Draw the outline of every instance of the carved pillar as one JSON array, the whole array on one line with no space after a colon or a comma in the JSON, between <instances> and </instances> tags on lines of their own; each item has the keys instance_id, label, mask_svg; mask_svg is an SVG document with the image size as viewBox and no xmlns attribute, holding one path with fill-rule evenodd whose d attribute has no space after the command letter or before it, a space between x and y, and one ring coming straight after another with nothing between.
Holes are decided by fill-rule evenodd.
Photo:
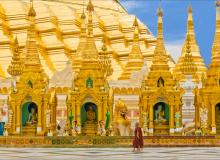
<instances>
[{"instance_id":1,"label":"carved pillar","mask_svg":"<svg viewBox=\"0 0 220 160\"><path fill-rule=\"evenodd\" d=\"M77 121L77 125L80 126L82 125L80 121L80 111L81 107L79 102L77 102L76 105L76 112L75 116Z\"/></svg>"},{"instance_id":2,"label":"carved pillar","mask_svg":"<svg viewBox=\"0 0 220 160\"><path fill-rule=\"evenodd\" d=\"M11 122L13 123L11 124L12 128L11 131L13 135L16 131L16 126L17 128L16 121L15 117L17 116L15 108L15 103L12 99L11 103L11 107L10 105L11 109L12 113L11 112L12 116L11 114L12 118L11 116L12 120Z\"/></svg>"},{"instance_id":3,"label":"carved pillar","mask_svg":"<svg viewBox=\"0 0 220 160\"><path fill-rule=\"evenodd\" d=\"M200 108L201 106L197 103L194 104L195 108L195 124L196 128L200 127L199 128L201 127L201 123L200 112Z\"/></svg>"},{"instance_id":4,"label":"carved pillar","mask_svg":"<svg viewBox=\"0 0 220 160\"><path fill-rule=\"evenodd\" d=\"M170 108L170 134L173 134L174 132L174 111L175 105L171 105Z\"/></svg>"},{"instance_id":5,"label":"carved pillar","mask_svg":"<svg viewBox=\"0 0 220 160\"><path fill-rule=\"evenodd\" d=\"M20 116L21 118L21 109L23 109L19 106L15 104L14 103L14 107L16 111L15 110L16 120L16 134L20 134L21 128L20 129L21 125L20 123L21 119Z\"/></svg>"},{"instance_id":6,"label":"carved pillar","mask_svg":"<svg viewBox=\"0 0 220 160\"><path fill-rule=\"evenodd\" d=\"M103 121L105 121L106 117L107 109L108 105L107 101L107 97L104 97L103 110Z\"/></svg>"},{"instance_id":7,"label":"carved pillar","mask_svg":"<svg viewBox=\"0 0 220 160\"><path fill-rule=\"evenodd\" d=\"M215 134L216 134L216 129L215 116L215 106L212 102L211 107L211 111L212 115L211 113L212 116L211 121L212 133Z\"/></svg>"},{"instance_id":8,"label":"carved pillar","mask_svg":"<svg viewBox=\"0 0 220 160\"><path fill-rule=\"evenodd\" d=\"M102 121L102 112L103 114L102 106L103 104L101 103L103 102L99 103L97 107L98 107L98 123L101 119Z\"/></svg>"},{"instance_id":9,"label":"carved pillar","mask_svg":"<svg viewBox=\"0 0 220 160\"><path fill-rule=\"evenodd\" d=\"M114 102L113 104L114 100L114 99L111 98L109 101L109 105L110 117L110 126L112 124L113 120L113 106Z\"/></svg>"},{"instance_id":10,"label":"carved pillar","mask_svg":"<svg viewBox=\"0 0 220 160\"><path fill-rule=\"evenodd\" d=\"M53 101L50 108L51 110L51 129L53 133L56 132L56 109L57 105L56 102Z\"/></svg>"},{"instance_id":11,"label":"carved pillar","mask_svg":"<svg viewBox=\"0 0 220 160\"><path fill-rule=\"evenodd\" d=\"M149 105L149 133L152 134L153 134L153 126L154 128L153 123L153 106L151 102Z\"/></svg>"},{"instance_id":12,"label":"carved pillar","mask_svg":"<svg viewBox=\"0 0 220 160\"><path fill-rule=\"evenodd\" d=\"M45 96L43 101L42 110L41 108L42 112L42 130L45 131L46 131L46 113L45 112L48 108L48 99L46 95ZM51 124L51 119L50 122ZM51 118L51 115L50 116Z\"/></svg>"},{"instance_id":13,"label":"carved pillar","mask_svg":"<svg viewBox=\"0 0 220 160\"><path fill-rule=\"evenodd\" d=\"M70 126L69 116L72 109L72 115L74 116L74 120L76 118L75 113L74 115L75 111L73 113L73 109L76 109L72 107L75 105L75 101L72 102L72 106L71 103L71 101L69 99L66 101L67 109L67 115L66 113L67 121L67 125Z\"/></svg>"},{"instance_id":14,"label":"carved pillar","mask_svg":"<svg viewBox=\"0 0 220 160\"><path fill-rule=\"evenodd\" d=\"M145 95L144 97L143 95L142 101L141 99L140 109L140 113L144 113L149 112L147 110L147 106L148 100ZM139 118L141 119L140 124L141 127L143 127L144 123L143 121L147 118L142 116ZM145 116L147 116L146 113Z\"/></svg>"},{"instance_id":15,"label":"carved pillar","mask_svg":"<svg viewBox=\"0 0 220 160\"><path fill-rule=\"evenodd\" d=\"M72 115L74 116L73 119L74 120L76 120L75 113L76 115L75 111L76 113L76 101L74 101L76 100L72 101L70 108L72 108ZM68 115L68 112L67 113Z\"/></svg>"},{"instance_id":16,"label":"carved pillar","mask_svg":"<svg viewBox=\"0 0 220 160\"><path fill-rule=\"evenodd\" d=\"M43 103L45 102L38 100L37 104L38 108L38 117L37 130L37 134L39 134L42 130L42 113Z\"/></svg>"}]
</instances>

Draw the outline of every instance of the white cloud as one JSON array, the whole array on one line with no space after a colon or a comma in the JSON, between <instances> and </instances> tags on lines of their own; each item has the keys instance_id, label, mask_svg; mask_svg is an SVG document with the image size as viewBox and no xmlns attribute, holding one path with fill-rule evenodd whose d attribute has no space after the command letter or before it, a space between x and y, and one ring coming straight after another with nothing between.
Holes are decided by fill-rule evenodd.
<instances>
[{"instance_id":1,"label":"white cloud","mask_svg":"<svg viewBox=\"0 0 220 160\"><path fill-rule=\"evenodd\" d=\"M122 5L126 8L126 10L131 12L132 11L144 8L146 8L145 2L144 4L143 1L131 0L125 0L127 1L123 0L125 1L121 1Z\"/></svg>"},{"instance_id":2,"label":"white cloud","mask_svg":"<svg viewBox=\"0 0 220 160\"><path fill-rule=\"evenodd\" d=\"M184 39L180 40L173 41L167 42L166 43L166 48L167 52L171 55L175 62L177 62L177 61L179 58L181 54L181 52L183 45Z\"/></svg>"}]
</instances>

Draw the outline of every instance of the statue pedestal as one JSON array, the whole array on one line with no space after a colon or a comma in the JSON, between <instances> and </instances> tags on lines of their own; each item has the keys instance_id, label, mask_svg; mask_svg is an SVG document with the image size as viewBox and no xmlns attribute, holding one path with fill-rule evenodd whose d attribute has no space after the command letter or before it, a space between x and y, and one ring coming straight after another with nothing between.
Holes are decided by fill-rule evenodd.
<instances>
[{"instance_id":1,"label":"statue pedestal","mask_svg":"<svg viewBox=\"0 0 220 160\"><path fill-rule=\"evenodd\" d=\"M96 122L92 122L88 121L86 122L85 122L82 128L82 133L83 135L87 135L92 136L97 135L97 123Z\"/></svg>"},{"instance_id":2,"label":"statue pedestal","mask_svg":"<svg viewBox=\"0 0 220 160\"><path fill-rule=\"evenodd\" d=\"M22 127L22 135L32 136L36 136L36 132L37 130L36 126L26 126Z\"/></svg>"},{"instance_id":3,"label":"statue pedestal","mask_svg":"<svg viewBox=\"0 0 220 160\"><path fill-rule=\"evenodd\" d=\"M154 130L154 135L171 135L169 134L170 132L169 125L155 125Z\"/></svg>"}]
</instances>

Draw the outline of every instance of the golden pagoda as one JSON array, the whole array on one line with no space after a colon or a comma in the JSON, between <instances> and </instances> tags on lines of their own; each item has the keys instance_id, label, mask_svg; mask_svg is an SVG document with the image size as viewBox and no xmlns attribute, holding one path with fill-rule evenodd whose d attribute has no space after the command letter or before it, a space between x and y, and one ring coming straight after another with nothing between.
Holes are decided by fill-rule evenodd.
<instances>
[{"instance_id":1,"label":"golden pagoda","mask_svg":"<svg viewBox=\"0 0 220 160\"><path fill-rule=\"evenodd\" d=\"M81 15L81 27L79 41L78 49L77 47L76 53L73 57L73 72L74 70L76 74L79 71L82 58L81 55L82 57L82 53L81 53L85 47L86 43L86 24L85 22L86 16L83 8L83 11Z\"/></svg>"},{"instance_id":2,"label":"golden pagoda","mask_svg":"<svg viewBox=\"0 0 220 160\"><path fill-rule=\"evenodd\" d=\"M170 71L168 64L168 56L166 52L164 44L163 31L163 24L162 19L163 13L161 8L158 9L158 33L156 47L154 53L152 64L150 71L145 80L142 87L141 92L139 106L139 112L149 117L147 127L150 135L155 134L155 135L160 134L174 134L174 129L181 127L181 100L180 102L181 96L181 92L176 82L173 78L173 76ZM140 115L140 121L142 127L144 121Z\"/></svg>"},{"instance_id":3,"label":"golden pagoda","mask_svg":"<svg viewBox=\"0 0 220 160\"><path fill-rule=\"evenodd\" d=\"M110 107L109 96L109 89L108 84L106 80L109 75L107 72L111 69L111 61L109 61L108 57L100 59L98 51L96 47L94 38L93 33L93 15L94 7L91 0L89 0L87 7L88 15L88 23L86 41L84 47L81 51L82 55L82 59L80 69L78 74L74 81L74 87L71 92L67 100L67 113L68 119L72 117L77 121L77 125L81 127L81 131L83 135L96 135L98 131L97 127L100 122L105 122L106 115L108 111L112 114L112 108ZM70 120L68 122L70 127L72 125ZM104 53L106 47L102 47Z\"/></svg>"},{"instance_id":4,"label":"golden pagoda","mask_svg":"<svg viewBox=\"0 0 220 160\"><path fill-rule=\"evenodd\" d=\"M206 124L207 122L207 125L205 129L209 131L214 134L220 134L220 116L219 118L220 112L220 96L219 98L220 92L220 42L220 1L216 1L216 31L212 49L212 58L211 63L207 72L207 77L204 81L203 88L199 90L198 97L196 104L198 109L200 113L200 117L202 116L201 110L207 110L208 112L207 119ZM201 123L203 118L200 118L200 122L198 123Z\"/></svg>"},{"instance_id":5,"label":"golden pagoda","mask_svg":"<svg viewBox=\"0 0 220 160\"><path fill-rule=\"evenodd\" d=\"M11 46L12 48L13 54L12 58L11 65L8 66L8 70L7 70L9 74L13 77L16 77L21 75L23 68L23 63L21 57L21 50L20 50L17 38L17 36L14 40L14 44L13 42Z\"/></svg>"},{"instance_id":6,"label":"golden pagoda","mask_svg":"<svg viewBox=\"0 0 220 160\"><path fill-rule=\"evenodd\" d=\"M65 69L67 60L71 62L75 71L75 65L78 66L79 61L77 57L80 53L80 47L79 43L83 43L83 31L86 27L83 27L83 21L87 21L82 15L88 0L72 0L74 1L66 0L38 0L35 4L35 10L37 14L36 21L36 26L35 30L37 34L36 40L39 46L39 53L42 66L45 72L50 78L56 73ZM102 43L102 39L105 35L108 40L107 44L112 56L111 58L114 69L111 79L117 80L123 71L124 64L126 64L132 43L133 35L133 22L134 16L128 13L125 8L121 5L120 1L112 0L105 1L93 0L93 4L95 9L93 19L94 39L99 52L101 51ZM11 59L11 51L10 44L13 43L13 37L17 36L20 48L23 50L25 46L26 37L27 21L26 14L29 2L29 0L14 0L12 1L0 1L0 13L2 16L0 24L0 34L1 38L0 47L0 52L5 53L0 56L0 77L5 78L11 76L6 72ZM155 38L147 26L143 23L139 21L138 31L139 29L139 42L143 56L146 57L148 62L151 61L152 56L155 45ZM174 66L173 62L170 63Z\"/></svg>"},{"instance_id":7,"label":"golden pagoda","mask_svg":"<svg viewBox=\"0 0 220 160\"><path fill-rule=\"evenodd\" d=\"M130 79L131 74L136 71L140 71L143 66L144 62L144 59L140 48L139 39L138 22L136 17L135 16L134 25L133 23L134 29L133 43L132 47L131 52L130 52L128 57L128 61L121 76L120 78L119 76L119 80Z\"/></svg>"},{"instance_id":8,"label":"golden pagoda","mask_svg":"<svg viewBox=\"0 0 220 160\"><path fill-rule=\"evenodd\" d=\"M185 81L186 79L185 75L182 71L181 67L184 66L184 58L188 51L188 47L190 44L190 52L192 56L192 58L197 67L196 72L193 73L193 81L197 82L201 82L204 75L206 71L207 70L203 59L200 54L200 50L198 45L196 41L194 29L193 17L192 12L192 7L190 6L189 5L188 12L187 29L186 38L183 46L181 55L173 71L174 77L179 81Z\"/></svg>"},{"instance_id":9,"label":"golden pagoda","mask_svg":"<svg viewBox=\"0 0 220 160\"><path fill-rule=\"evenodd\" d=\"M195 76L197 70L197 66L196 65L194 62L191 52L190 36L191 35L187 35L186 46L186 53L184 57L183 58L183 65L181 66L181 70L184 75L186 76L191 75L191 76Z\"/></svg>"},{"instance_id":10,"label":"golden pagoda","mask_svg":"<svg viewBox=\"0 0 220 160\"><path fill-rule=\"evenodd\" d=\"M49 98L50 100L50 95L47 88L47 77L44 73L42 69L39 56L38 49L36 42L35 21L36 13L34 9L33 3L31 0L30 8L28 14L29 21L29 25L27 33L25 60L24 68L20 76L20 79L16 83L13 90L10 94L9 109L12 111L10 116L12 121L10 122L11 126L8 126L9 130L9 134L14 135L43 135L47 132L48 128L47 127L52 127L51 124L53 124L53 130L55 129L55 125L56 119L52 118L51 117L52 121L48 122L46 127L46 119L45 113L49 108L53 109L53 115L55 116L55 104L50 103ZM11 68L16 68L17 64L13 63L14 59L12 61L12 67L9 67L9 74L15 75ZM18 73L15 74L18 75Z\"/></svg>"}]
</instances>

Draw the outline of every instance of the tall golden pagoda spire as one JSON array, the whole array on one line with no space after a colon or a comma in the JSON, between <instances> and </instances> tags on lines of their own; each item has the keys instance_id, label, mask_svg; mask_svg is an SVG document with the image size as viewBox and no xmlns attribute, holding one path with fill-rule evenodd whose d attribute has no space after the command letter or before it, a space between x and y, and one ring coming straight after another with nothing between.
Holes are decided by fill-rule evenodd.
<instances>
[{"instance_id":1,"label":"tall golden pagoda spire","mask_svg":"<svg viewBox=\"0 0 220 160\"><path fill-rule=\"evenodd\" d=\"M149 113L149 122L148 126L150 135L155 135L159 133L174 134L174 130L175 126L175 116L177 112L181 117L181 100L180 102L181 93L179 88L176 83L170 70L168 62L169 58L166 52L163 35L163 23L162 19L163 15L163 11L160 7L157 12L158 18L158 32L156 44L156 49L155 47L151 68L144 81L141 89L139 105L140 109L140 113L143 112ZM155 119L154 112L155 111L154 107L158 105L158 102L161 102L165 100L168 106L173 106L169 108L169 121L165 120L166 123L162 124L158 124L157 121L159 119ZM144 119L140 118L140 125L143 125L143 120ZM169 126L168 128L164 130L165 126Z\"/></svg>"},{"instance_id":2,"label":"tall golden pagoda spire","mask_svg":"<svg viewBox=\"0 0 220 160\"><path fill-rule=\"evenodd\" d=\"M15 37L14 41L12 45L12 50L13 54L11 63L8 68L7 70L10 75L14 77L19 76L22 74L23 66L22 61L20 56L21 54L19 47L18 41L16 36L16 38Z\"/></svg>"},{"instance_id":3,"label":"tall golden pagoda spire","mask_svg":"<svg viewBox=\"0 0 220 160\"><path fill-rule=\"evenodd\" d=\"M147 75L145 83L148 87L152 87L153 88L159 86L158 81L160 81L167 82L165 83L167 87L174 87L175 85L175 83L169 67L168 60L168 55L167 55L164 43L163 32L163 23L162 19L163 15L163 12L161 8L158 8L157 12L158 20L158 28L157 26L158 33L157 37L156 46L154 52L152 63L149 74Z\"/></svg>"},{"instance_id":4,"label":"tall golden pagoda spire","mask_svg":"<svg viewBox=\"0 0 220 160\"><path fill-rule=\"evenodd\" d=\"M84 82L83 84L82 80L90 80L88 81L92 80L90 79L97 80L97 82L103 82L98 84L94 87L99 87L104 85L104 77L103 79L104 74L102 72L99 61L99 54L97 49L96 46L93 34L93 14L94 8L91 0L89 0L87 7L88 15L88 26L87 30L88 30L86 37L84 46L81 51L82 57L79 71L77 77L78 77L74 84L78 87L81 88L85 87L84 86Z\"/></svg>"},{"instance_id":5,"label":"tall golden pagoda spire","mask_svg":"<svg viewBox=\"0 0 220 160\"><path fill-rule=\"evenodd\" d=\"M25 63L25 70L34 70L38 71L41 70L41 66L40 61L38 50L36 42L36 37L35 22L36 12L33 5L33 0L31 0L30 3L30 8L28 13L29 23L30 23L27 32L26 50Z\"/></svg>"},{"instance_id":6,"label":"tall golden pagoda spire","mask_svg":"<svg viewBox=\"0 0 220 160\"><path fill-rule=\"evenodd\" d=\"M194 72L193 79L193 81L197 81L201 82L202 76L203 75L205 74L206 70L206 66L205 66L203 58L201 56L199 47L196 41L194 29L194 25L192 12L192 7L190 6L189 5L188 10L187 29L185 41L183 46L181 55L177 63L173 72L176 79L180 81L185 81L185 77L183 72L182 71L182 66L186 65L185 62L185 57L186 53L188 58L189 55L188 52L188 48L190 44L190 56L191 58L197 66L196 72Z\"/></svg>"},{"instance_id":7,"label":"tall golden pagoda spire","mask_svg":"<svg viewBox=\"0 0 220 160\"><path fill-rule=\"evenodd\" d=\"M81 64L82 57L82 53L81 53L85 47L86 43L86 36L87 38L86 29L86 23L85 21L86 17L85 12L83 7L83 11L80 17L81 24L80 29L80 31L79 44L77 48L76 53L73 58L73 70L76 72L78 72Z\"/></svg>"},{"instance_id":8,"label":"tall golden pagoda spire","mask_svg":"<svg viewBox=\"0 0 220 160\"><path fill-rule=\"evenodd\" d=\"M20 89L25 88L23 85L26 85L27 83L35 86L34 88L42 89L43 88L47 85L45 80L48 78L46 74L44 73L42 67L41 69L41 64L39 55L38 48L36 41L36 37L35 22L36 12L34 8L33 1L34 0L30 0L30 7L28 13L29 25L27 31L27 37L25 49L24 68L22 73L20 77L20 81L18 85L19 87L20 85Z\"/></svg>"},{"instance_id":9,"label":"tall golden pagoda spire","mask_svg":"<svg viewBox=\"0 0 220 160\"><path fill-rule=\"evenodd\" d=\"M142 69L144 63L144 59L140 48L139 39L139 33L138 26L139 28L138 22L136 17L135 17L133 26L134 28L133 42L131 52L130 52L128 57L128 61L124 69L124 71L119 79L123 80L124 79L130 79L130 77L132 73L133 72L141 70L141 67Z\"/></svg>"},{"instance_id":10,"label":"tall golden pagoda spire","mask_svg":"<svg viewBox=\"0 0 220 160\"><path fill-rule=\"evenodd\" d=\"M98 53L95 42L93 35L93 17L92 17L93 15L94 7L91 0L89 0L87 7L88 15L88 29L87 27L88 31L86 41L86 45L85 45L82 57L83 61L98 61Z\"/></svg>"},{"instance_id":11,"label":"tall golden pagoda spire","mask_svg":"<svg viewBox=\"0 0 220 160\"><path fill-rule=\"evenodd\" d=\"M86 39L86 22L85 21L86 17L84 9L83 10L83 11L80 18L81 22L80 31L80 37L79 44L77 50L78 54L82 51L85 45Z\"/></svg>"},{"instance_id":12,"label":"tall golden pagoda spire","mask_svg":"<svg viewBox=\"0 0 220 160\"><path fill-rule=\"evenodd\" d=\"M162 18L163 16L163 12L161 8L158 8L157 14L158 18L158 28L157 26L158 33L157 37L156 46L154 53L153 60L153 64L162 64L160 63L167 64L168 62L168 55L166 53L165 44L164 46L163 30L163 22Z\"/></svg>"},{"instance_id":13,"label":"tall golden pagoda spire","mask_svg":"<svg viewBox=\"0 0 220 160\"><path fill-rule=\"evenodd\" d=\"M91 36L93 35L93 19L92 21L93 17L92 19L92 14L94 10L94 7L91 0L89 0L87 7L88 15L88 35Z\"/></svg>"},{"instance_id":14,"label":"tall golden pagoda spire","mask_svg":"<svg viewBox=\"0 0 220 160\"><path fill-rule=\"evenodd\" d=\"M218 0L216 2L216 31L214 40L212 50L212 61L213 61L217 60L218 62L217 57L220 58L220 1Z\"/></svg>"}]
</instances>

